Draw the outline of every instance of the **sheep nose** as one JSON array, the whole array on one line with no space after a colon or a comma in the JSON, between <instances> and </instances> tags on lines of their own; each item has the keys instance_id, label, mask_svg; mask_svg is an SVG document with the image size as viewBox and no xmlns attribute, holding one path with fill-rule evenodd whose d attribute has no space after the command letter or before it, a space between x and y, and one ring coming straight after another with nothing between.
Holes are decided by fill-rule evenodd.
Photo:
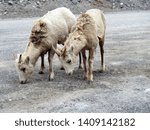
<instances>
[{"instance_id":1,"label":"sheep nose","mask_svg":"<svg viewBox=\"0 0 150 130\"><path fill-rule=\"evenodd\" d=\"M68 62L66 63L69 63L70 65L71 61L70 59L66 61Z\"/></svg>"},{"instance_id":2,"label":"sheep nose","mask_svg":"<svg viewBox=\"0 0 150 130\"><path fill-rule=\"evenodd\" d=\"M27 82L25 81L20 81L20 84L25 84Z\"/></svg>"},{"instance_id":3,"label":"sheep nose","mask_svg":"<svg viewBox=\"0 0 150 130\"><path fill-rule=\"evenodd\" d=\"M73 73L73 71L72 71L68 73L68 75L72 75Z\"/></svg>"},{"instance_id":4,"label":"sheep nose","mask_svg":"<svg viewBox=\"0 0 150 130\"><path fill-rule=\"evenodd\" d=\"M71 75L71 73L68 73L68 75Z\"/></svg>"},{"instance_id":5,"label":"sheep nose","mask_svg":"<svg viewBox=\"0 0 150 130\"><path fill-rule=\"evenodd\" d=\"M20 81L20 84L23 84L24 82L25 81Z\"/></svg>"}]
</instances>

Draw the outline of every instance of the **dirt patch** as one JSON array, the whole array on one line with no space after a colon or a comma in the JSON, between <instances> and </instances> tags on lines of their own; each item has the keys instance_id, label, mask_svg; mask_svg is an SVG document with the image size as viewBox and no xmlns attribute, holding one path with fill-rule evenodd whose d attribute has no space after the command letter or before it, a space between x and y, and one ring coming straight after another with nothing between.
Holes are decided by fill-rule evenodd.
<instances>
[{"instance_id":1,"label":"dirt patch","mask_svg":"<svg viewBox=\"0 0 150 130\"><path fill-rule=\"evenodd\" d=\"M0 0L0 18L26 17L33 17L42 16L50 10L55 9L55 8L64 6L70 8L74 13L78 14L78 13L86 11L87 9L94 8L98 8L105 11L113 11L132 10L146 10L150 9L150 1L148 0Z\"/></svg>"}]
</instances>

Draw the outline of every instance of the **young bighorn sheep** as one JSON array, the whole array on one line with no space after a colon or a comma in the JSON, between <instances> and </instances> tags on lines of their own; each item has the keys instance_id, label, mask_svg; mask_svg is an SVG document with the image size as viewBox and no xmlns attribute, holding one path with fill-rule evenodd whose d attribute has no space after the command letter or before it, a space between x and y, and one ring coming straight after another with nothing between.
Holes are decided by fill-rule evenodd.
<instances>
[{"instance_id":1,"label":"young bighorn sheep","mask_svg":"<svg viewBox=\"0 0 150 130\"><path fill-rule=\"evenodd\" d=\"M85 13L80 15L78 19L77 18L77 22L72 28L72 30L67 39L65 43L64 48L60 51L59 52L56 48L55 51L58 55L61 62L65 69L66 73L71 74L72 74L75 67L76 59L79 52L82 52L84 68L84 78L90 81L93 81L93 71L92 73L93 67L93 62L95 50L97 46L97 43L99 43L101 54L101 68L103 72L105 70L104 59L104 52L103 45L104 47L105 29L106 27L104 15L101 10L96 9L92 9L90 10L89 10ZM88 65L88 69L86 62L87 62L85 50L89 50Z\"/></svg>"},{"instance_id":2,"label":"young bighorn sheep","mask_svg":"<svg viewBox=\"0 0 150 130\"><path fill-rule=\"evenodd\" d=\"M57 43L64 43L71 29L71 28L76 21L75 15L68 9L64 7L62 7L54 10L50 11L45 15L41 18L36 21L35 22L32 28L29 40L29 42L26 49L25 50L16 60L16 67L19 74L19 77L20 83L25 83L32 73L34 69L34 67L39 57L43 55L48 52L49 72L49 80L55 79L54 78L54 72L52 66L52 62L55 52L52 48L52 46L56 48L57 47ZM45 68L41 68L41 72L43 72L43 69Z\"/></svg>"}]
</instances>

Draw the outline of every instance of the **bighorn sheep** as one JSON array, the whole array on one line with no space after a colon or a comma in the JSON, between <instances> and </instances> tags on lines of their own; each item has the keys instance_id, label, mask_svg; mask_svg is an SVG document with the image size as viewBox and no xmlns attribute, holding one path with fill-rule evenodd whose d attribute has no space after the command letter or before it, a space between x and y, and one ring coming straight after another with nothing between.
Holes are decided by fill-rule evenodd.
<instances>
[{"instance_id":1,"label":"bighorn sheep","mask_svg":"<svg viewBox=\"0 0 150 130\"><path fill-rule=\"evenodd\" d=\"M56 48L57 47L57 43L63 43L68 35L72 27L76 21L75 15L68 9L64 7L63 7L50 11L41 18L36 21L35 22L32 28L30 36L28 45L23 54L20 55L16 60L16 67L19 74L19 77L20 83L25 83L32 73L34 69L34 67L39 57L43 55L48 52L49 70L49 80L55 79L54 78L54 74L52 66L52 62L55 52L52 48L52 46ZM41 70L42 73L43 69L43 67Z\"/></svg>"},{"instance_id":2,"label":"bighorn sheep","mask_svg":"<svg viewBox=\"0 0 150 130\"><path fill-rule=\"evenodd\" d=\"M61 62L65 69L66 73L71 74L72 74L75 67L76 59L79 52L82 52L84 68L84 78L90 81L93 81L93 71L92 73L93 67L93 62L95 50L97 46L97 43L99 43L101 54L101 68L104 72L105 68L104 61L104 48L103 50L105 34L106 25L104 15L101 10L96 9L92 9L90 10L89 10L85 13L81 14L77 20L77 22L72 28L72 30L67 39L65 43L64 48L60 51L56 49L55 50L55 51L58 55ZM85 51L88 50L89 50L88 66L88 70L87 68L86 62L86 55Z\"/></svg>"}]
</instances>

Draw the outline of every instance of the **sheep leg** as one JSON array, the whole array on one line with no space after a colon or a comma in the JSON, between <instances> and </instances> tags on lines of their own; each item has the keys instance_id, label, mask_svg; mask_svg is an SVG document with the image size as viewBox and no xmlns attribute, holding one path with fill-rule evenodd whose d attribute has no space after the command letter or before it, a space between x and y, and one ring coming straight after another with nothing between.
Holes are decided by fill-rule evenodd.
<instances>
[{"instance_id":1,"label":"sheep leg","mask_svg":"<svg viewBox=\"0 0 150 130\"><path fill-rule=\"evenodd\" d=\"M44 67L45 69L44 62L44 55L45 54L41 55L41 67L39 73L40 74L44 74Z\"/></svg>"},{"instance_id":2,"label":"sheep leg","mask_svg":"<svg viewBox=\"0 0 150 130\"><path fill-rule=\"evenodd\" d=\"M81 52L79 52L79 69L82 69L82 61L81 56Z\"/></svg>"},{"instance_id":3,"label":"sheep leg","mask_svg":"<svg viewBox=\"0 0 150 130\"><path fill-rule=\"evenodd\" d=\"M53 58L55 53L52 49L48 51L48 55L49 69L49 81L54 79L54 74L52 64Z\"/></svg>"},{"instance_id":4,"label":"sheep leg","mask_svg":"<svg viewBox=\"0 0 150 130\"><path fill-rule=\"evenodd\" d=\"M82 53L83 60L84 72L84 79L87 79L88 77L87 67L86 63L87 59L86 57L85 50L83 50Z\"/></svg>"},{"instance_id":5,"label":"sheep leg","mask_svg":"<svg viewBox=\"0 0 150 130\"><path fill-rule=\"evenodd\" d=\"M94 53L94 49L90 49L89 52L88 65L88 81L93 81L93 65Z\"/></svg>"},{"instance_id":6,"label":"sheep leg","mask_svg":"<svg viewBox=\"0 0 150 130\"><path fill-rule=\"evenodd\" d=\"M100 71L103 71L101 72L105 71L104 57L104 47L103 49L104 43L104 38L100 39L102 38L99 38L99 43L101 56L101 66Z\"/></svg>"}]
</instances>

